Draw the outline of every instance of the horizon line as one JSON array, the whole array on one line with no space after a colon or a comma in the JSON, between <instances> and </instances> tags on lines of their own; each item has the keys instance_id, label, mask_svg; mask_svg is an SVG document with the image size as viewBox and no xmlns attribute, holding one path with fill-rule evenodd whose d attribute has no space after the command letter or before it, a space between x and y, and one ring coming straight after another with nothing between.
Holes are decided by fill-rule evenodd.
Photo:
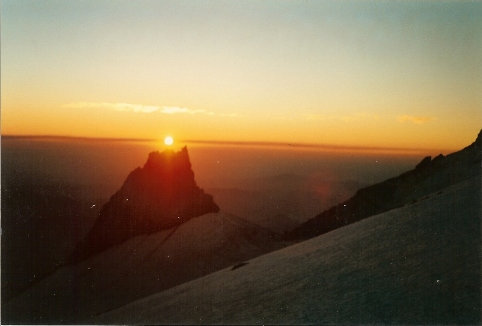
<instances>
[{"instance_id":1,"label":"horizon line","mask_svg":"<svg viewBox=\"0 0 482 326\"><path fill-rule=\"evenodd\" d=\"M235 146L272 147L278 147L300 149L340 150L341 151L353 150L358 151L387 151L411 153L415 154L417 153L430 152L449 153L457 150L455 149L418 148L391 147L383 146L344 145L314 143L301 143L281 142L257 141L203 140L184 139L177 142L198 145ZM107 137L70 136L60 135L20 135L2 134L0 138L13 139L34 139L57 140L73 140L88 141L139 142L152 142L161 141L161 139L151 138L129 138Z\"/></svg>"}]
</instances>

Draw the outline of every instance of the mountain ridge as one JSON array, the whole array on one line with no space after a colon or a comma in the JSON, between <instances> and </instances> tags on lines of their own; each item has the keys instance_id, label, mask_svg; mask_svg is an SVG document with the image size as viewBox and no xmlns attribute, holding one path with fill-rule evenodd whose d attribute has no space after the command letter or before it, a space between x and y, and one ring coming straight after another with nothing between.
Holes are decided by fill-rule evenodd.
<instances>
[{"instance_id":1,"label":"mountain ridge","mask_svg":"<svg viewBox=\"0 0 482 326\"><path fill-rule=\"evenodd\" d=\"M481 173L482 143L482 129L473 143L459 151L449 154L445 156L441 154L432 159L430 156L425 157L417 164L415 168L400 175L358 190L353 197L328 209L290 231L285 233L285 240L298 240L305 239L325 233L360 220L404 205L417 200L425 195L464 180L470 177Z\"/></svg>"}]
</instances>

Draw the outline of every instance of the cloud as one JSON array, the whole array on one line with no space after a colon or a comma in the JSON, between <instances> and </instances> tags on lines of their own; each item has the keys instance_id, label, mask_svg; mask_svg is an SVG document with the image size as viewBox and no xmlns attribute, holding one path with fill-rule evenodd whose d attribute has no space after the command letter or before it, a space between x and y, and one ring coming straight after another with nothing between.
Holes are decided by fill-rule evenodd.
<instances>
[{"instance_id":1,"label":"cloud","mask_svg":"<svg viewBox=\"0 0 482 326\"><path fill-rule=\"evenodd\" d=\"M79 109L93 108L100 109L105 109L124 112L149 113L156 112L160 110L159 106L144 105L138 104L122 103L100 102L76 102L70 103L62 106L66 108Z\"/></svg>"},{"instance_id":2,"label":"cloud","mask_svg":"<svg viewBox=\"0 0 482 326\"><path fill-rule=\"evenodd\" d=\"M209 111L201 109L195 110L183 107L169 106L160 106L148 105L125 103L99 102L73 102L63 106L64 108L79 109L93 108L98 109L104 109L118 111L123 112L146 113L153 113L157 112L163 114L197 114L214 115L214 112Z\"/></svg>"},{"instance_id":3,"label":"cloud","mask_svg":"<svg viewBox=\"0 0 482 326\"><path fill-rule=\"evenodd\" d=\"M214 113L210 111L199 109L201 110L193 110L188 108L178 107L172 107L164 106L160 111L161 113L168 114L201 114L214 115Z\"/></svg>"},{"instance_id":4,"label":"cloud","mask_svg":"<svg viewBox=\"0 0 482 326\"><path fill-rule=\"evenodd\" d=\"M423 116L402 115L401 115L397 117L397 118L400 123L410 122L416 124L423 124L430 121L434 119L433 117Z\"/></svg>"}]
</instances>

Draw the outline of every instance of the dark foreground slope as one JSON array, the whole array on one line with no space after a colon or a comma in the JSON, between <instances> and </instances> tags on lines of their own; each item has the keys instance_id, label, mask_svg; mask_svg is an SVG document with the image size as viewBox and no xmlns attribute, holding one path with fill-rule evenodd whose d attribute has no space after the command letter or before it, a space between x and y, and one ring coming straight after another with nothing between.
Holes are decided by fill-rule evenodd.
<instances>
[{"instance_id":1,"label":"dark foreground slope","mask_svg":"<svg viewBox=\"0 0 482 326\"><path fill-rule=\"evenodd\" d=\"M288 240L306 239L314 236L319 235L360 220L418 200L424 196L477 175L481 175L482 157L482 130L473 144L459 151L446 156L440 155L433 159L426 157L412 170L382 182L359 190L353 197L327 210L304 223L286 234Z\"/></svg>"},{"instance_id":2,"label":"dark foreground slope","mask_svg":"<svg viewBox=\"0 0 482 326\"><path fill-rule=\"evenodd\" d=\"M205 214L200 218L192 219L176 227L151 234L137 236L119 245L106 250L77 264L63 267L50 276L37 283L27 291L7 302L2 302L2 323L36 324L41 323L56 324L79 323L85 322L97 315L151 294L174 286L279 248L283 245L274 233L249 223L243 219L230 215L218 213Z\"/></svg>"},{"instance_id":3,"label":"dark foreground slope","mask_svg":"<svg viewBox=\"0 0 482 326\"><path fill-rule=\"evenodd\" d=\"M63 183L37 178L29 178L21 171L5 168L5 160L2 152L1 203L1 300L5 302L66 263L67 258L93 225L99 211L96 206L92 204L102 200L98 199L97 193L87 186Z\"/></svg>"},{"instance_id":4,"label":"dark foreground slope","mask_svg":"<svg viewBox=\"0 0 482 326\"><path fill-rule=\"evenodd\" d=\"M233 270L229 268L140 300L101 316L93 321L103 323L154 324L385 324L479 324L481 304L480 260L481 180L479 175L429 195L413 203L372 217L306 241L251 260L245 265Z\"/></svg>"}]
</instances>

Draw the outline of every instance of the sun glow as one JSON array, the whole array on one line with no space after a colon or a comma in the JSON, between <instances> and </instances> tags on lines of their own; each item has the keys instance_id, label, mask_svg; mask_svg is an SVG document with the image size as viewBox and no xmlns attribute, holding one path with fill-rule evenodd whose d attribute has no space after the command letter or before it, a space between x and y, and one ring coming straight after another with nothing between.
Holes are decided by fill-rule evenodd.
<instances>
[{"instance_id":1,"label":"sun glow","mask_svg":"<svg viewBox=\"0 0 482 326\"><path fill-rule=\"evenodd\" d=\"M164 144L167 146L172 146L174 142L173 138L170 136L166 136L164 139Z\"/></svg>"}]
</instances>

